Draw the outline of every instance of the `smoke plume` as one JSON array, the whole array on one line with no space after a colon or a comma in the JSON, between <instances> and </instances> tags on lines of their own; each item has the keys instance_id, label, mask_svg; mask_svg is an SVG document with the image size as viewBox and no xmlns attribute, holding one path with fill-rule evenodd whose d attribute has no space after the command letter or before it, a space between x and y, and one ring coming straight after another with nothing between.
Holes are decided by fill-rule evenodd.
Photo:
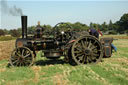
<instances>
[{"instance_id":1,"label":"smoke plume","mask_svg":"<svg viewBox=\"0 0 128 85\"><path fill-rule=\"evenodd\" d=\"M5 14L15 16L22 16L23 15L22 10L22 9L17 7L14 5L13 7L9 7L7 1L6 0L2 0L1 3L1 10L3 14Z\"/></svg>"}]
</instances>

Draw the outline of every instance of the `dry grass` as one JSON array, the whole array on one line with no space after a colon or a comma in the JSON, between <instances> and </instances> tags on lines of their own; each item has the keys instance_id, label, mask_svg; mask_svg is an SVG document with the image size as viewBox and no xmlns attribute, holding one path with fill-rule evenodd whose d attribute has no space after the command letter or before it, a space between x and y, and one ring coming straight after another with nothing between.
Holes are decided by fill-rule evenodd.
<instances>
[{"instance_id":1,"label":"dry grass","mask_svg":"<svg viewBox=\"0 0 128 85\"><path fill-rule=\"evenodd\" d=\"M66 85L67 85L67 82L69 81L64 80L64 75L60 74L55 74L57 75L53 76L53 81L54 85L63 85L61 84Z\"/></svg>"},{"instance_id":2,"label":"dry grass","mask_svg":"<svg viewBox=\"0 0 128 85\"><path fill-rule=\"evenodd\" d=\"M39 76L40 78L39 72L41 71L41 67L39 66L32 66L31 68L34 72L35 76L33 80L36 84L39 80Z\"/></svg>"},{"instance_id":3,"label":"dry grass","mask_svg":"<svg viewBox=\"0 0 128 85\"><path fill-rule=\"evenodd\" d=\"M4 72L6 69L7 68L0 68L0 72Z\"/></svg>"},{"instance_id":4,"label":"dry grass","mask_svg":"<svg viewBox=\"0 0 128 85\"><path fill-rule=\"evenodd\" d=\"M5 60L9 59L10 56L12 51L15 47L15 40L10 40L12 41L1 41L0 44L0 60L7 59Z\"/></svg>"}]
</instances>

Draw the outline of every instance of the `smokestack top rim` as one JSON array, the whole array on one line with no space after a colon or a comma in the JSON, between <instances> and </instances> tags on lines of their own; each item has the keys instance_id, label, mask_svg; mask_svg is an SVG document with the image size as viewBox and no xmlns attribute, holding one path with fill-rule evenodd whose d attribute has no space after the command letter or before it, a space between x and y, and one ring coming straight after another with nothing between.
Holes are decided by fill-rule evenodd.
<instances>
[{"instance_id":1,"label":"smokestack top rim","mask_svg":"<svg viewBox=\"0 0 128 85\"><path fill-rule=\"evenodd\" d=\"M20 17L27 17L27 15L23 15Z\"/></svg>"}]
</instances>

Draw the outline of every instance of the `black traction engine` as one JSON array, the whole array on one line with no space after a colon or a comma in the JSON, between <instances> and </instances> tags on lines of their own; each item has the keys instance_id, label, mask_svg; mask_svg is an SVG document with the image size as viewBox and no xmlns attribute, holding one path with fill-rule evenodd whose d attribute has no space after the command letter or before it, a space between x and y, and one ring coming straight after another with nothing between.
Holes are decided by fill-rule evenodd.
<instances>
[{"instance_id":1,"label":"black traction engine","mask_svg":"<svg viewBox=\"0 0 128 85\"><path fill-rule=\"evenodd\" d=\"M100 61L102 57L110 57L112 53L111 48L112 39L108 38L103 38L100 40L95 37L91 35L89 35L89 33L85 31L80 31L78 32L72 29L72 28L69 24L65 23L59 23L54 26L50 32L46 34L45 31L46 28L42 28L40 25L40 23L39 21L34 34L35 35L28 36L27 33L27 16L21 16L22 28L22 38L18 38L16 41L15 45L15 49L12 52L10 59L10 64L13 66L29 66L33 65L34 61L35 60L37 51L42 51L44 55L44 57L51 59L58 59L62 56L64 56L67 62L68 62L73 65L84 64L92 63L96 63ZM64 25L68 28L61 28L61 25Z\"/></svg>"}]
</instances>

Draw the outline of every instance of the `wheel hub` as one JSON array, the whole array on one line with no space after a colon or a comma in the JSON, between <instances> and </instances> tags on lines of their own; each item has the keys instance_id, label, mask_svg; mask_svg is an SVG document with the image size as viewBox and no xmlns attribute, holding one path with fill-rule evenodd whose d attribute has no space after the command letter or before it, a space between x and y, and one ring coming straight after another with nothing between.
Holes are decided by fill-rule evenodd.
<instances>
[{"instance_id":1,"label":"wheel hub","mask_svg":"<svg viewBox=\"0 0 128 85\"><path fill-rule=\"evenodd\" d=\"M85 51L85 55L90 55L91 53L90 49L85 49L84 53Z\"/></svg>"},{"instance_id":2,"label":"wheel hub","mask_svg":"<svg viewBox=\"0 0 128 85\"><path fill-rule=\"evenodd\" d=\"M22 55L20 58L19 56L19 61L21 61L21 63L24 59Z\"/></svg>"}]
</instances>

